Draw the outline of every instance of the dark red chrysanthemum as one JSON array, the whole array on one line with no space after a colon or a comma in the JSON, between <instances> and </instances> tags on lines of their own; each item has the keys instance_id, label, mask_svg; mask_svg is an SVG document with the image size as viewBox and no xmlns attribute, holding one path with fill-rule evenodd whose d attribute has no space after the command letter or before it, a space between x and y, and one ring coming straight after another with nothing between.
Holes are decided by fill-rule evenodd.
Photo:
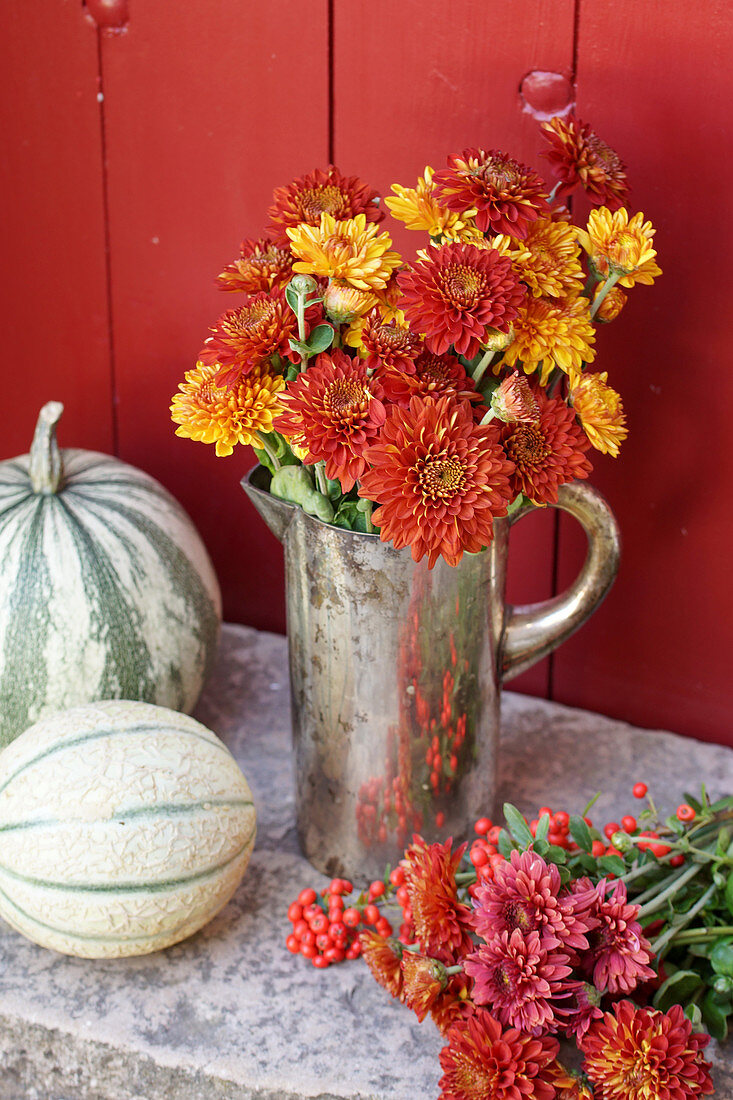
<instances>
[{"instance_id":1,"label":"dark red chrysanthemum","mask_svg":"<svg viewBox=\"0 0 733 1100\"><path fill-rule=\"evenodd\" d=\"M482 397L476 390L474 382L458 359L450 355L437 355L423 350L414 363L414 371L408 374L391 370L383 372L380 376L387 400L408 409L411 397L418 396L435 400L445 396L483 406Z\"/></svg>"},{"instance_id":2,"label":"dark red chrysanthemum","mask_svg":"<svg viewBox=\"0 0 733 1100\"><path fill-rule=\"evenodd\" d=\"M217 278L218 285L224 290L251 294L285 287L292 276L293 257L289 249L281 248L265 236L258 239L245 239L240 246L240 256L225 268Z\"/></svg>"},{"instance_id":3,"label":"dark red chrysanthemum","mask_svg":"<svg viewBox=\"0 0 733 1100\"><path fill-rule=\"evenodd\" d=\"M199 360L207 365L219 364L221 368L216 377L216 385L231 388L245 375L275 354L293 360L294 356L288 342L297 335L297 321L281 290L269 294L262 292L255 295L240 308L227 311L218 318L199 355Z\"/></svg>"},{"instance_id":4,"label":"dark red chrysanthemum","mask_svg":"<svg viewBox=\"0 0 733 1100\"><path fill-rule=\"evenodd\" d=\"M374 931L366 930L360 934L359 939L362 955L376 981L381 985L394 997L403 1000L403 983L400 959L401 946L398 940L384 938Z\"/></svg>"},{"instance_id":5,"label":"dark red chrysanthemum","mask_svg":"<svg viewBox=\"0 0 733 1100\"><path fill-rule=\"evenodd\" d=\"M302 223L318 227L322 213L330 214L337 220L351 219L359 214L364 214L368 222L379 222L386 216L376 203L378 193L357 177L344 177L334 165L325 170L317 169L274 191L273 204L268 211L272 227L278 243L289 248L290 242L286 230Z\"/></svg>"},{"instance_id":6,"label":"dark red chrysanthemum","mask_svg":"<svg viewBox=\"0 0 733 1100\"><path fill-rule=\"evenodd\" d=\"M588 971L592 973L592 980L597 988L614 994L631 992L640 984L654 977L656 972L648 965L653 957L653 951L637 919L640 906L628 903L625 884L618 881L610 892L607 882L603 879L595 889L593 913L598 925L590 935L590 954L587 960Z\"/></svg>"},{"instance_id":7,"label":"dark red chrysanthemum","mask_svg":"<svg viewBox=\"0 0 733 1100\"><path fill-rule=\"evenodd\" d=\"M426 844L422 838L416 836L412 845L406 850L403 864L405 880L415 931L421 947L425 954L452 962L454 956L473 946L467 924L471 913L470 908L458 901L455 874L465 850L465 844L452 851L452 842Z\"/></svg>"},{"instance_id":8,"label":"dark red chrysanthemum","mask_svg":"<svg viewBox=\"0 0 733 1100\"><path fill-rule=\"evenodd\" d=\"M410 545L415 562L427 555L430 568L441 554L450 565L457 565L465 551L477 552L492 540L494 518L505 514L512 497L509 480L512 468L499 444L495 428L475 424L468 404L445 397L436 401L414 396L407 411L392 405L378 442L366 454L371 467L363 476L358 494L381 504L372 517L383 541L392 541L397 548Z\"/></svg>"},{"instance_id":9,"label":"dark red chrysanthemum","mask_svg":"<svg viewBox=\"0 0 733 1100\"><path fill-rule=\"evenodd\" d=\"M557 501L559 486L575 479L586 479L593 468L585 453L590 447L589 440L578 423L573 410L561 399L547 397L544 390L538 387L533 392L539 408L539 421L529 424L506 424L501 427L500 434L507 455L515 464L513 482L515 494L521 492L530 499L540 504L551 504Z\"/></svg>"},{"instance_id":10,"label":"dark red chrysanthemum","mask_svg":"<svg viewBox=\"0 0 733 1100\"><path fill-rule=\"evenodd\" d=\"M379 309L375 307L367 314L361 334L362 344L367 353L365 361L367 368L376 370L380 374L387 369L392 369L400 372L415 373L415 361L421 349L421 339L406 326L384 321Z\"/></svg>"},{"instance_id":11,"label":"dark red chrysanthemum","mask_svg":"<svg viewBox=\"0 0 733 1100\"><path fill-rule=\"evenodd\" d=\"M328 354L319 355L316 362L289 384L286 392L279 397L287 410L273 421L274 427L308 451L305 461L308 465L325 459L327 478L340 480L343 489L348 493L367 467L365 451L376 440L386 416L381 387L376 379L368 377L364 364L337 349Z\"/></svg>"},{"instance_id":12,"label":"dark red chrysanthemum","mask_svg":"<svg viewBox=\"0 0 733 1100\"><path fill-rule=\"evenodd\" d=\"M441 1051L440 1062L444 1074L440 1081L441 1092L439 1100L554 1100L555 1088L550 1082L550 1067L558 1053L559 1043L549 1036L533 1038L513 1028L503 1031L498 1021L488 1011L477 1009L473 1014L455 1024L448 1033L448 1046Z\"/></svg>"},{"instance_id":13,"label":"dark red chrysanthemum","mask_svg":"<svg viewBox=\"0 0 733 1100\"><path fill-rule=\"evenodd\" d=\"M542 124L543 135L551 147L542 154L550 160L560 180L559 195L568 193L580 182L593 206L605 206L614 212L628 201L630 190L625 171L625 165L616 152L598 137L589 125L583 123L572 116L565 118L554 118Z\"/></svg>"},{"instance_id":14,"label":"dark red chrysanthemum","mask_svg":"<svg viewBox=\"0 0 733 1100\"><path fill-rule=\"evenodd\" d=\"M649 1008L638 1008L629 1000L615 1003L612 1013L606 1013L602 1020L594 1021L578 1045L585 1055L583 1070L592 1083L596 1100L689 1100L714 1093L709 1064L701 1054L710 1036L692 1031L692 1024L685 1016L681 1006L675 1005L666 1013Z\"/></svg>"},{"instance_id":15,"label":"dark red chrysanthemum","mask_svg":"<svg viewBox=\"0 0 733 1100\"><path fill-rule=\"evenodd\" d=\"M500 151L469 148L462 153L449 156L447 168L435 173L433 179L441 204L455 211L476 210L475 221L478 229L522 239L526 234L528 224L549 212L545 183L536 172Z\"/></svg>"},{"instance_id":16,"label":"dark red chrysanthemum","mask_svg":"<svg viewBox=\"0 0 733 1100\"><path fill-rule=\"evenodd\" d=\"M471 244L453 243L430 251L429 256L398 274L397 280L402 292L401 306L412 328L425 334L425 344L429 351L442 355L453 345L457 353L472 358L479 351L488 326L507 333L525 295L525 289L519 282L512 268L511 260L494 249L481 249Z\"/></svg>"}]
</instances>

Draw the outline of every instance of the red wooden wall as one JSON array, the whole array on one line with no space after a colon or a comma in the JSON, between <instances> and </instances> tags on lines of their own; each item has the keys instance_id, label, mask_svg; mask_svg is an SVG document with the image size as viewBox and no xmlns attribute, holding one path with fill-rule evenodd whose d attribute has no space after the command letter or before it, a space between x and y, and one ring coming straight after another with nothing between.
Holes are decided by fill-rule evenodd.
<instances>
[{"instance_id":1,"label":"red wooden wall","mask_svg":"<svg viewBox=\"0 0 733 1100\"><path fill-rule=\"evenodd\" d=\"M281 552L237 487L249 456L216 459L209 448L175 437L168 413L169 398L200 347L208 325L226 305L212 281L244 237L259 234L273 187L330 160L387 192L392 181L411 185L423 167L471 144L501 147L541 169L539 123L520 89L531 71L557 73L555 108L574 93L579 111L628 160L634 203L655 223L663 277L654 287L636 289L622 318L599 334L599 364L623 395L632 432L617 462L599 455L593 480L608 496L622 527L626 549L618 585L591 623L551 659L516 681L522 689L638 722L733 744L726 716L733 703L733 606L727 552L733 535L731 513L733 373L728 365L731 318L726 308L729 223L731 16L722 0L695 6L678 0L521 0L315 0L307 5L246 0L189 0L184 4L147 4L137 0L56 0L54 4L3 5L0 20L6 51L2 175L4 356L1 458L27 450L39 404L54 397L66 403L61 443L114 452L158 477L188 507L220 572L227 618L280 631L284 623ZM582 558L582 539L571 523L546 512L523 521L513 536L510 589L515 600L541 599L568 582ZM421 241L393 222L397 246L411 252Z\"/></svg>"}]
</instances>

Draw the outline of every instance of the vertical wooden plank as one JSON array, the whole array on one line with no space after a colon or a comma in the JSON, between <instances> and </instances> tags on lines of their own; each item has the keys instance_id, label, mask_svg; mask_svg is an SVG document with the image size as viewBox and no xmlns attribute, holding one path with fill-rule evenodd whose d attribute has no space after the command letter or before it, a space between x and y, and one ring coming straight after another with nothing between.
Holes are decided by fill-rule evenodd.
<instances>
[{"instance_id":1,"label":"vertical wooden plank","mask_svg":"<svg viewBox=\"0 0 733 1100\"><path fill-rule=\"evenodd\" d=\"M461 0L448 5L441 0L375 0L367 5L354 0L340 0L334 6L334 153L341 170L360 175L386 194L394 181L410 187L426 166L443 167L447 155L473 145L501 149L543 171L538 154L542 145L537 120L525 110L519 88L525 75L535 69L572 75L574 6L572 0L495 0L490 4ZM554 552L552 516L543 515L525 519L513 530L510 560L509 597L517 603L546 598L551 594ZM513 682L511 687L537 694L547 693L547 661ZM389 218L387 224L398 246L408 258L426 242Z\"/></svg>"},{"instance_id":2,"label":"vertical wooden plank","mask_svg":"<svg viewBox=\"0 0 733 1100\"><path fill-rule=\"evenodd\" d=\"M28 450L40 404L54 398L67 406L59 435L63 444L110 451L112 444L112 406L107 321L107 295L96 29L85 20L79 1L63 0L53 4L3 4L0 13L4 92L0 104L3 151L0 181L2 220L3 291L0 300L3 335L3 428L0 453L5 458Z\"/></svg>"},{"instance_id":3,"label":"vertical wooden plank","mask_svg":"<svg viewBox=\"0 0 733 1100\"><path fill-rule=\"evenodd\" d=\"M240 239L262 233L273 188L327 160L327 0L304 6L277 0L262 5L249 0L190 0L184 5L133 5L126 34L103 42L103 71L107 134L113 313L121 456L158 476L192 514L213 557L225 595L225 616L261 627L284 629L284 598L280 550L239 489L239 480L254 461L251 451L220 460L204 445L175 437L167 406L186 370L191 368L215 317L236 302L213 286L214 277L237 254Z\"/></svg>"},{"instance_id":4,"label":"vertical wooden plank","mask_svg":"<svg viewBox=\"0 0 733 1100\"><path fill-rule=\"evenodd\" d=\"M729 5L718 1L694 6L675 0L646 0L641 28L636 5L583 0L579 30L578 111L628 162L633 191L631 206L653 221L663 277L652 287L634 288L624 315L599 335L598 369L608 369L610 382L622 393L631 433L616 462L599 455L593 480L607 495L619 519L625 546L618 584L592 623L556 655L555 698L636 722L731 744L733 604L729 557L733 534L730 488L733 478L731 338L733 334L727 268L732 249L729 193L733 156L730 139L733 31ZM580 558L577 533L564 523L561 540L561 578L566 583Z\"/></svg>"}]
</instances>

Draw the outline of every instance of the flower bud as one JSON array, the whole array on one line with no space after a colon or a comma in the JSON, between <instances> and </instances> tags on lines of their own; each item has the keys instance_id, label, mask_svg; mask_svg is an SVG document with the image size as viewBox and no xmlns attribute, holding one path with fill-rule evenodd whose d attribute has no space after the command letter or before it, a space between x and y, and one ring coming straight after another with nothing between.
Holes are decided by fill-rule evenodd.
<instances>
[{"instance_id":1,"label":"flower bud","mask_svg":"<svg viewBox=\"0 0 733 1100\"><path fill-rule=\"evenodd\" d=\"M623 830L618 830L611 838L611 842L618 851L625 853L635 847L630 835Z\"/></svg>"},{"instance_id":2,"label":"flower bud","mask_svg":"<svg viewBox=\"0 0 733 1100\"><path fill-rule=\"evenodd\" d=\"M619 315L627 300L627 296L619 286L614 286L605 296L596 314L596 320L604 322L611 322ZM597 298L602 288L602 284L598 284L594 296L594 300Z\"/></svg>"},{"instance_id":3,"label":"flower bud","mask_svg":"<svg viewBox=\"0 0 733 1100\"><path fill-rule=\"evenodd\" d=\"M514 341L514 332L511 325L508 332L503 332L497 329L491 327L487 327L481 341L481 345L484 349L496 352L501 351L508 347Z\"/></svg>"},{"instance_id":4,"label":"flower bud","mask_svg":"<svg viewBox=\"0 0 733 1100\"><path fill-rule=\"evenodd\" d=\"M506 423L536 423L539 418L539 411L536 399L525 376L516 370L512 374L505 378L492 394L490 406L496 417Z\"/></svg>"},{"instance_id":5,"label":"flower bud","mask_svg":"<svg viewBox=\"0 0 733 1100\"><path fill-rule=\"evenodd\" d=\"M403 998L408 1007L415 1012L420 1022L424 1019L434 1001L445 988L448 980L445 966L439 961L432 958L406 952L402 955Z\"/></svg>"},{"instance_id":6,"label":"flower bud","mask_svg":"<svg viewBox=\"0 0 733 1100\"><path fill-rule=\"evenodd\" d=\"M290 281L289 286L300 296L305 297L314 293L318 290L318 285L316 281L312 276L304 274L296 274Z\"/></svg>"},{"instance_id":7,"label":"flower bud","mask_svg":"<svg viewBox=\"0 0 733 1100\"><path fill-rule=\"evenodd\" d=\"M329 319L337 324L350 323L367 312L374 304L374 296L350 285L331 280L324 293L324 309Z\"/></svg>"}]
</instances>

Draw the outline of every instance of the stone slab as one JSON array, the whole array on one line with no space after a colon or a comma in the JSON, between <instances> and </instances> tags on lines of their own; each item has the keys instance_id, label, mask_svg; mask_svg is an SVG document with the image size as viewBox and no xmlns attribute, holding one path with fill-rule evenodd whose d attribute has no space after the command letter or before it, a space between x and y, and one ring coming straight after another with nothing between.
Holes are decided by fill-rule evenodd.
<instances>
[{"instance_id":1,"label":"stone slab","mask_svg":"<svg viewBox=\"0 0 733 1100\"><path fill-rule=\"evenodd\" d=\"M250 780L259 814L258 841L247 875L231 903L197 936L162 953L131 959L99 962L69 958L38 948L5 926L0 927L0 1100L412 1100L438 1096L440 1037L429 1020L423 1024L379 989L361 962L318 971L285 950L286 906L303 886L326 883L299 854L295 833L285 638L231 625L224 629L218 665L195 714L228 744ZM630 785L643 777L663 806L671 810L684 784L705 780L714 796L733 791L733 750L661 732L643 731L600 716L507 692L503 700L501 797L533 812L542 803L576 809L600 789L604 792L594 812L600 821L630 810ZM733 1098L733 1056L715 1051L717 1096Z\"/></svg>"}]
</instances>

